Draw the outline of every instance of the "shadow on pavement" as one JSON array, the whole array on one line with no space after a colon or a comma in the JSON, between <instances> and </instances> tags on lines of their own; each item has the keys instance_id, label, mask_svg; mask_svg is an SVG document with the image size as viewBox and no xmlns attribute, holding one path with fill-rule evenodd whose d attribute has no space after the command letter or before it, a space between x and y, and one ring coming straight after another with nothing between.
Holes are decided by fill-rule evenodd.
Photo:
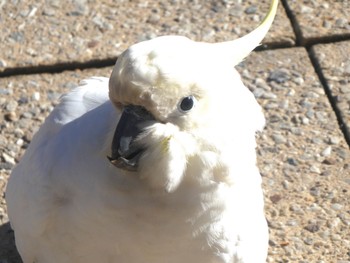
<instances>
[{"instance_id":1,"label":"shadow on pavement","mask_svg":"<svg viewBox=\"0 0 350 263\"><path fill-rule=\"evenodd\" d=\"M0 263L22 263L22 261L18 252L17 251L14 239L14 232L11 228L10 223L6 223L2 225L0 225Z\"/></svg>"}]
</instances>

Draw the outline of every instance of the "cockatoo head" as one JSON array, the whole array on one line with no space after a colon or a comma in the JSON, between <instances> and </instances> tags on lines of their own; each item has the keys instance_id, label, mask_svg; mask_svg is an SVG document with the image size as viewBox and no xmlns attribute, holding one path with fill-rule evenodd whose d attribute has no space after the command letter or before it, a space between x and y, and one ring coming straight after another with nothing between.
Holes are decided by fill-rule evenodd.
<instances>
[{"instance_id":1,"label":"cockatoo head","mask_svg":"<svg viewBox=\"0 0 350 263\"><path fill-rule=\"evenodd\" d=\"M268 31L276 12L277 0L273 0L269 13L260 26L246 36L233 41L213 44L193 41L182 36L165 36L138 43L127 49L118 59L110 78L110 99L122 112L113 140L111 162L116 166L127 171L135 172L153 188L164 189L171 192L175 190L182 181L230 180L230 167L235 162L243 163L240 158L252 159L255 163L255 132L264 126L264 118L260 108L253 96L243 84L234 67L258 45Z\"/></svg>"}]
</instances>

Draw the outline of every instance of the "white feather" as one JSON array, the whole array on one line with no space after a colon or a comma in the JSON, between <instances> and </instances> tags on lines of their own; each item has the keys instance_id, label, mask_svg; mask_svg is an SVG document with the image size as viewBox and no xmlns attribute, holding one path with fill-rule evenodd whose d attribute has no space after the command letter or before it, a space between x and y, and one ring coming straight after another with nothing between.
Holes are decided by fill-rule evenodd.
<instances>
[{"instance_id":1,"label":"white feather","mask_svg":"<svg viewBox=\"0 0 350 263\"><path fill-rule=\"evenodd\" d=\"M210 55L205 59L207 45L176 36L158 38L132 46L119 57L110 79L94 78L83 81L78 88L63 96L60 103L50 115L33 139L23 158L13 171L7 186L6 197L11 224L15 231L17 247L25 263L66 263L119 262L138 263L142 262L163 263L181 262L222 263L261 263L266 261L268 238L267 224L264 216L260 174L256 167L255 132L263 128L265 121L261 109L230 63ZM128 172L118 169L108 161L114 131L120 119L119 109L128 104L142 106L154 116L156 121L150 123L134 141L146 149L139 161L137 172ZM196 106L188 114L178 110L182 98L190 95L195 98ZM263 29L272 22L271 13ZM275 12L276 4L276 0L270 11Z\"/></svg>"},{"instance_id":2,"label":"white feather","mask_svg":"<svg viewBox=\"0 0 350 263\"><path fill-rule=\"evenodd\" d=\"M198 134L199 138L207 138L208 142L196 142L191 136L180 132L171 124L163 128L150 127L158 132L144 137L148 145L160 147L157 141L171 136L175 146L169 145L169 155L160 160L156 149L142 166L145 172L141 179L136 175L122 173L108 162L107 157L115 128L120 115L107 98L108 90L106 79L89 79L81 86L63 97L61 102L48 118L33 140L18 166L14 169L9 182L6 195L11 223L15 231L17 246L25 263L76 262L255 262L264 262L267 248L267 228L263 213L262 193L260 187L260 176L255 166L254 137L255 124L248 134L247 125L255 121L240 120L239 114L232 116L232 121L238 125L233 129L228 126L229 132L236 131L232 138L233 149L230 144L220 150L224 153L219 156L217 151L209 148L204 151L205 145L222 144L222 140L213 134ZM192 157L188 161L185 175L180 171L184 171L184 159L189 153ZM236 119L246 122L247 126L237 123ZM243 99L249 103L250 94Z\"/></svg>"}]
</instances>

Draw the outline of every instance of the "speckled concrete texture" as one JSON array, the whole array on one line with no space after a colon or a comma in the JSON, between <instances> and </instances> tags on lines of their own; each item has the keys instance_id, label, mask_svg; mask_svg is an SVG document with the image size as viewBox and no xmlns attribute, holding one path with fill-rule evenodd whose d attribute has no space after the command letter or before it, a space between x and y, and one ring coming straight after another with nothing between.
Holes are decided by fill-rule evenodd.
<instances>
[{"instance_id":1,"label":"speckled concrete texture","mask_svg":"<svg viewBox=\"0 0 350 263\"><path fill-rule=\"evenodd\" d=\"M343 38L345 36L350 37L350 24L349 20L350 14L350 2L347 0L338 0L334 1L324 0L284 0L289 11L295 20L297 32L300 32L300 42L304 44L314 42L318 39L322 39Z\"/></svg>"},{"instance_id":2,"label":"speckled concrete texture","mask_svg":"<svg viewBox=\"0 0 350 263\"><path fill-rule=\"evenodd\" d=\"M0 57L0 72L9 68L51 65L61 63L85 62L93 59L98 60L115 57L133 43L152 38L159 35L172 34L183 35L195 40L213 42L233 39L246 33L257 26L269 8L269 1L236 1L232 0L222 1L211 0L207 1L194 0L148 1L135 0L131 1L122 0L92 1L83 0L61 1L55 0L23 1L16 0L12 1L2 1L0 5L0 21L4 26L0 26L0 39L2 50ZM281 4L275 25L263 42L267 45L285 44L291 46L295 42L292 28Z\"/></svg>"},{"instance_id":3,"label":"speckled concrete texture","mask_svg":"<svg viewBox=\"0 0 350 263\"><path fill-rule=\"evenodd\" d=\"M261 52L253 54L242 64L241 72L244 79L264 109L267 120L266 128L259 138L258 145L259 167L263 178L266 200L266 211L270 227L270 239L269 262L338 262L349 259L350 235L349 227L350 223L350 190L349 185L350 179L349 148L344 140L341 132L337 127L337 120L335 115L305 50L301 48L287 49Z\"/></svg>"},{"instance_id":4,"label":"speckled concrete texture","mask_svg":"<svg viewBox=\"0 0 350 263\"><path fill-rule=\"evenodd\" d=\"M237 66L243 80L262 106L267 120L266 128L258 137L258 164L262 175L266 206L266 214L270 229L269 256L267 262L286 263L350 263L350 153L349 149L350 137L350 66L349 62L350 46L349 22L350 2L346 0L335 1L317 0L282 0L274 24L264 41L265 51L255 52ZM82 79L93 76L109 77L113 63L119 54L131 44L160 35L171 34L181 34L196 40L212 42L233 39L246 33L257 26L267 10L269 1L245 0L184 0L158 1L122 0L115 1L73 0L69 1L47 0L32 1L0 0L0 196L0 263L21 263L14 244L13 233L8 222L4 192L11 170L21 157L33 136L62 94L77 86ZM104 60L108 66L103 68L98 62ZM38 68L42 74L28 74ZM83 67L92 69L76 70Z\"/></svg>"},{"instance_id":5,"label":"speckled concrete texture","mask_svg":"<svg viewBox=\"0 0 350 263\"><path fill-rule=\"evenodd\" d=\"M350 41L345 41L343 42L319 45L312 46L312 52L316 59L321 70L321 75L325 78L327 87L340 114L345 130L350 139L350 68Z\"/></svg>"}]
</instances>

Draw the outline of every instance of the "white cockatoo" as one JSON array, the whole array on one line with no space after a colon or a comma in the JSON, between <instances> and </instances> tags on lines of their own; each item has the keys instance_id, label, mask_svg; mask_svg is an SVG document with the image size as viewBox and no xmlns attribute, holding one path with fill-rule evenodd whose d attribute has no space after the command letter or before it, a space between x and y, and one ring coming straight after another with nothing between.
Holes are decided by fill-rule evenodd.
<instances>
[{"instance_id":1,"label":"white cockatoo","mask_svg":"<svg viewBox=\"0 0 350 263\"><path fill-rule=\"evenodd\" d=\"M276 12L277 0L273 0L268 14L259 27L247 35L234 41L212 44L192 41L187 38L178 36L164 36L136 44L127 49L118 59L109 80L105 78L93 78L83 81L80 86L61 98L61 102L48 117L10 177L6 194L10 222L14 229L17 247L24 263L210 263L261 263L266 261L268 242L268 230L263 210L263 198L260 175L256 166L255 141L255 132L264 127L264 118L261 109L253 96L244 85L234 67L260 43L270 27Z\"/></svg>"}]
</instances>

